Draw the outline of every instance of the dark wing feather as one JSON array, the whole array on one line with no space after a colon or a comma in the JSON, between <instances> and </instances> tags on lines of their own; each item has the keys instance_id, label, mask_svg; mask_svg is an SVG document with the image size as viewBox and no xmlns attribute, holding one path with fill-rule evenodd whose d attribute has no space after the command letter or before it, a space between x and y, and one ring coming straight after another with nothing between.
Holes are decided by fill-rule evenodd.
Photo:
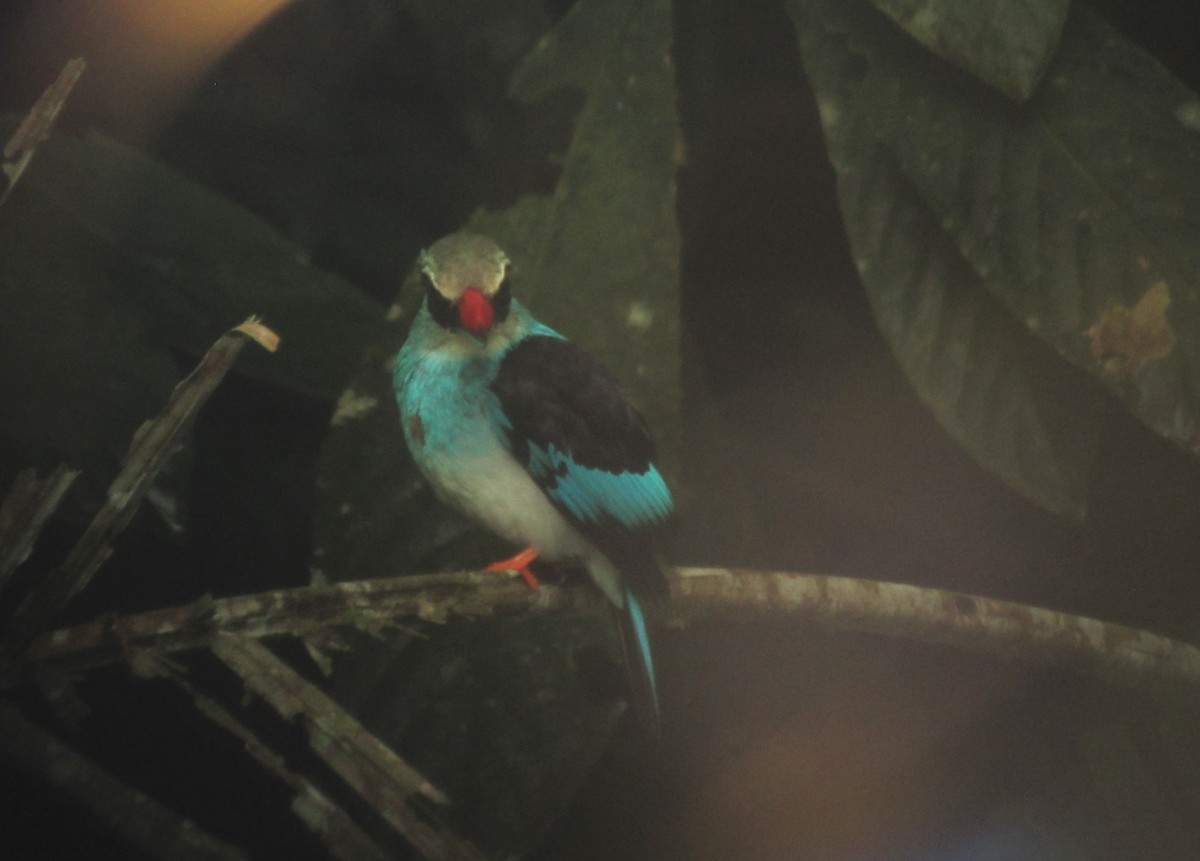
<instances>
[{"instance_id":1,"label":"dark wing feather","mask_svg":"<svg viewBox=\"0 0 1200 861\"><path fill-rule=\"evenodd\" d=\"M562 338L535 334L514 345L502 359L492 386L502 411L501 422L514 455L562 512L626 574L638 590L649 595L665 593L665 582L649 548L649 532L669 517L673 508L669 490L653 462L656 450L643 419L608 372L586 352Z\"/></svg>"}]
</instances>

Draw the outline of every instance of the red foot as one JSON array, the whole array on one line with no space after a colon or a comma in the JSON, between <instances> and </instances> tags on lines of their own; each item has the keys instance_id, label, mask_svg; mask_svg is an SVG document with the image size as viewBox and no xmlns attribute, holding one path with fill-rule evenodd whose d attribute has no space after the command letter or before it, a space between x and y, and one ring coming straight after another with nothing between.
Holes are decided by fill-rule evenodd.
<instances>
[{"instance_id":1,"label":"red foot","mask_svg":"<svg viewBox=\"0 0 1200 861\"><path fill-rule=\"evenodd\" d=\"M538 553L534 548L529 547L510 558L498 561L486 566L484 570L491 572L512 571L518 572L530 589L537 589L540 584L536 577L529 568L530 564L538 558Z\"/></svg>"}]
</instances>

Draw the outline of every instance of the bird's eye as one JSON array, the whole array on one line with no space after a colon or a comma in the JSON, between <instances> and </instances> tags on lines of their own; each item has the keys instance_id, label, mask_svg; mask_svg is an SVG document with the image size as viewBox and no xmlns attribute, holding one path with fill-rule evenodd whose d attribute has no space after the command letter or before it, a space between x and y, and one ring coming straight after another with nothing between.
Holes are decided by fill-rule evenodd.
<instances>
[{"instance_id":1,"label":"bird's eye","mask_svg":"<svg viewBox=\"0 0 1200 861\"><path fill-rule=\"evenodd\" d=\"M426 289L426 300L429 311L435 322L446 328L454 328L460 325L459 317L453 303L444 296L437 290L432 281L426 274L422 273L422 281Z\"/></svg>"},{"instance_id":2,"label":"bird's eye","mask_svg":"<svg viewBox=\"0 0 1200 861\"><path fill-rule=\"evenodd\" d=\"M511 288L509 279L505 278L497 289L492 298L493 308L496 323L502 322L507 317L512 298L511 292Z\"/></svg>"}]
</instances>

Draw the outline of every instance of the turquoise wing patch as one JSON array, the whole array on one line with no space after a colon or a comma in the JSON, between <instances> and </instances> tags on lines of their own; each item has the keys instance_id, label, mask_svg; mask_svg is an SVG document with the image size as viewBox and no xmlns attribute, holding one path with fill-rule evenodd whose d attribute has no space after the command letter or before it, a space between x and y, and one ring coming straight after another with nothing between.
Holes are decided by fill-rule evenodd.
<instances>
[{"instance_id":1,"label":"turquoise wing patch","mask_svg":"<svg viewBox=\"0 0 1200 861\"><path fill-rule=\"evenodd\" d=\"M669 490L657 468L651 463L644 472L611 472L601 469L582 466L552 444L545 448L530 443L527 470L547 495L580 522L598 525L612 518L628 529L635 530L666 520L672 512L673 506Z\"/></svg>"}]
</instances>

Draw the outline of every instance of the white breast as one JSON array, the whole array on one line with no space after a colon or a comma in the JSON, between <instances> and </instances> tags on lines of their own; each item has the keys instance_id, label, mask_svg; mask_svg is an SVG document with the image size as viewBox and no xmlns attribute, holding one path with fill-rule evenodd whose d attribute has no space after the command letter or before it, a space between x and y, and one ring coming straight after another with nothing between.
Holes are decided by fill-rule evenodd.
<instances>
[{"instance_id":1,"label":"white breast","mask_svg":"<svg viewBox=\"0 0 1200 861\"><path fill-rule=\"evenodd\" d=\"M435 474L427 474L440 497L500 536L516 544L533 546L543 558L553 561L587 558L594 552L590 543L563 517L529 475L507 451L498 446L492 450L438 465Z\"/></svg>"},{"instance_id":2,"label":"white breast","mask_svg":"<svg viewBox=\"0 0 1200 861\"><path fill-rule=\"evenodd\" d=\"M414 460L441 499L515 545L533 547L545 561L580 560L613 603L623 607L624 597L618 572L607 558L562 515L508 449L495 422L496 409L486 365L443 345L435 349L419 340L443 338L422 311L397 362L398 401L402 426Z\"/></svg>"}]
</instances>

